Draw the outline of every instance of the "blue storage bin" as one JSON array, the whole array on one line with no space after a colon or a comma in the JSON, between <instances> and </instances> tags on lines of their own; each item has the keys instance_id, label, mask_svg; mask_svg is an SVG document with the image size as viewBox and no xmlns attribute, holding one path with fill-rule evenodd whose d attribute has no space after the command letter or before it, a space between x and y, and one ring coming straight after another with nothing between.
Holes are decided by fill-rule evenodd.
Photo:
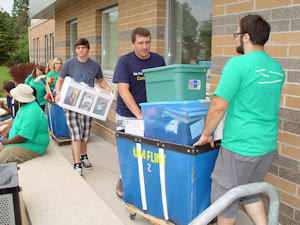
<instances>
[{"instance_id":1,"label":"blue storage bin","mask_svg":"<svg viewBox=\"0 0 300 225\"><path fill-rule=\"evenodd\" d=\"M217 148L213 149L208 145L198 147L194 147L170 143L148 138L138 137L121 132L116 132L116 140L119 156L120 168L124 192L123 200L127 203L131 204L148 214L161 219L167 220L178 225L187 225L210 205L211 180L210 176L213 170L215 162L218 152Z\"/></svg>"},{"instance_id":2,"label":"blue storage bin","mask_svg":"<svg viewBox=\"0 0 300 225\"><path fill-rule=\"evenodd\" d=\"M145 129L145 137L153 138L175 143L187 145L191 145L195 143L199 138L203 130L208 110L210 104L208 100L195 100L191 101L178 101L164 102L142 103L140 105L142 110Z\"/></svg>"},{"instance_id":3,"label":"blue storage bin","mask_svg":"<svg viewBox=\"0 0 300 225\"><path fill-rule=\"evenodd\" d=\"M57 105L53 102L47 99L46 102L46 109L48 121L48 125L50 130L56 138L68 138L70 137L68 128L66 122L63 108Z\"/></svg>"}]
</instances>

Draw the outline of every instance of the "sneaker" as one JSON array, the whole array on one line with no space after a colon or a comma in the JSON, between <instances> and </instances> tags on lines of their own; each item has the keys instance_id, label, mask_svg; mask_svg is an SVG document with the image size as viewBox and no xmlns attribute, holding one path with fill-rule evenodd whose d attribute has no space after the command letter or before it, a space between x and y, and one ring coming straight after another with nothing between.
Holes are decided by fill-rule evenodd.
<instances>
[{"instance_id":1,"label":"sneaker","mask_svg":"<svg viewBox=\"0 0 300 225\"><path fill-rule=\"evenodd\" d=\"M124 194L122 182L121 178L119 178L116 188L116 193L119 198L123 198L123 194Z\"/></svg>"},{"instance_id":2,"label":"sneaker","mask_svg":"<svg viewBox=\"0 0 300 225\"><path fill-rule=\"evenodd\" d=\"M74 169L81 177L83 175L81 163L75 163L74 165Z\"/></svg>"},{"instance_id":3,"label":"sneaker","mask_svg":"<svg viewBox=\"0 0 300 225\"><path fill-rule=\"evenodd\" d=\"M89 160L87 156L87 154L82 154L80 158L81 158L81 162L82 166L88 169L91 169L92 167L92 165Z\"/></svg>"}]
</instances>

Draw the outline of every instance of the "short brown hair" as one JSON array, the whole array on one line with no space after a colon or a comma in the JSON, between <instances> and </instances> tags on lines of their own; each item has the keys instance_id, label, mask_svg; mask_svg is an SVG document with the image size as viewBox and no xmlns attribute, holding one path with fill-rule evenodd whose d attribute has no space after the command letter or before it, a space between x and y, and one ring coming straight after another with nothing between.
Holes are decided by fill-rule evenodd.
<instances>
[{"instance_id":1,"label":"short brown hair","mask_svg":"<svg viewBox=\"0 0 300 225\"><path fill-rule=\"evenodd\" d=\"M134 29L131 34L131 39L132 43L135 43L136 39L136 35L140 35L141 36L146 37L150 36L151 39L151 36L150 31L146 28L142 27L138 27Z\"/></svg>"},{"instance_id":2,"label":"short brown hair","mask_svg":"<svg viewBox=\"0 0 300 225\"><path fill-rule=\"evenodd\" d=\"M261 16L257 15L253 15L249 14L241 19L239 24L240 26L240 32L243 34L248 33L250 37L252 44L257 45L262 45L262 46L266 43L269 38L270 31L271 29L269 23L262 18Z\"/></svg>"},{"instance_id":3,"label":"short brown hair","mask_svg":"<svg viewBox=\"0 0 300 225\"><path fill-rule=\"evenodd\" d=\"M77 46L84 45L89 49L90 49L89 41L87 39L83 38L78 38L80 39L76 40L74 47L75 49Z\"/></svg>"},{"instance_id":4,"label":"short brown hair","mask_svg":"<svg viewBox=\"0 0 300 225\"><path fill-rule=\"evenodd\" d=\"M12 81L5 81L4 83L3 81L3 85L2 83L3 88L6 92L10 93L10 89L11 90L16 87L15 83Z\"/></svg>"}]
</instances>

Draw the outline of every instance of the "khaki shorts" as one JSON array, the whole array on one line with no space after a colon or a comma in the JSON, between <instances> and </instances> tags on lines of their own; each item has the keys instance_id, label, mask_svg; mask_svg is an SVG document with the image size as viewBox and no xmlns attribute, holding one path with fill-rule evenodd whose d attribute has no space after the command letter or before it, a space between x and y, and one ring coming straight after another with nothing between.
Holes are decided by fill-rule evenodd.
<instances>
[{"instance_id":1,"label":"khaki shorts","mask_svg":"<svg viewBox=\"0 0 300 225\"><path fill-rule=\"evenodd\" d=\"M251 157L238 154L231 151L221 146L216 162L214 170L211 176L212 180L211 197L211 202L214 202L229 190L237 186L250 183L258 182L262 182L269 169L273 160L278 154L277 150L273 151L261 156ZM261 198L259 194L243 197L235 201L218 216L226 218L235 218L238 214L238 204L249 204L257 202L261 200Z\"/></svg>"},{"instance_id":2,"label":"khaki shorts","mask_svg":"<svg viewBox=\"0 0 300 225\"><path fill-rule=\"evenodd\" d=\"M35 157L40 156L41 156L41 154L34 152L23 147L18 145L11 145L4 148L4 147L1 142L0 145L0 164L8 163L11 162L22 163Z\"/></svg>"}]
</instances>

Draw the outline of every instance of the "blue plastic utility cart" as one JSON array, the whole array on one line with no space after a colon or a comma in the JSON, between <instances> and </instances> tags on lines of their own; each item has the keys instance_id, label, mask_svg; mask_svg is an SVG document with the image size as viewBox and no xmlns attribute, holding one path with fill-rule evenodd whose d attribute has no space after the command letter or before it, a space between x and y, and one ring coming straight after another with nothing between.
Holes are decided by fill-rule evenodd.
<instances>
[{"instance_id":1,"label":"blue plastic utility cart","mask_svg":"<svg viewBox=\"0 0 300 225\"><path fill-rule=\"evenodd\" d=\"M124 193L123 200L127 203L135 206L142 211L157 218L169 221L178 225L186 225L190 222L210 205L211 174L214 167L215 161L218 153L218 149L211 149L209 145L202 146L197 148L190 146L161 141L154 139L134 136L121 132L116 132L116 139L119 156L121 174L123 183Z\"/></svg>"},{"instance_id":2,"label":"blue plastic utility cart","mask_svg":"<svg viewBox=\"0 0 300 225\"><path fill-rule=\"evenodd\" d=\"M46 102L46 108L48 123L50 134L58 143L69 141L70 141L70 137L68 128L66 122L63 108L62 108L54 103L54 102L47 99Z\"/></svg>"}]
</instances>

